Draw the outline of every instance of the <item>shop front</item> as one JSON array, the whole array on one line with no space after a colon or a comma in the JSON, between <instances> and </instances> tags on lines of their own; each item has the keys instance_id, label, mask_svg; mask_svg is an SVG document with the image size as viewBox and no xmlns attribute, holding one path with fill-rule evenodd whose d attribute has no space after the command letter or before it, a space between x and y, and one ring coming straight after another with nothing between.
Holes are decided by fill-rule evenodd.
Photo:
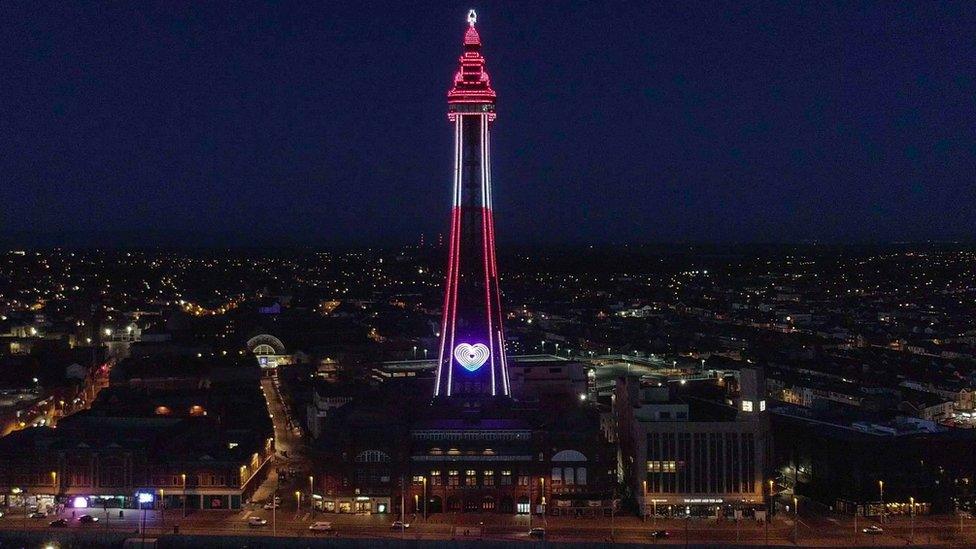
<instances>
[{"instance_id":1,"label":"shop front","mask_svg":"<svg viewBox=\"0 0 976 549\"><path fill-rule=\"evenodd\" d=\"M389 497L377 497L357 496L346 498L337 498L332 500L320 499L315 500L316 509L329 512L356 514L380 514L389 513L391 509Z\"/></svg>"}]
</instances>

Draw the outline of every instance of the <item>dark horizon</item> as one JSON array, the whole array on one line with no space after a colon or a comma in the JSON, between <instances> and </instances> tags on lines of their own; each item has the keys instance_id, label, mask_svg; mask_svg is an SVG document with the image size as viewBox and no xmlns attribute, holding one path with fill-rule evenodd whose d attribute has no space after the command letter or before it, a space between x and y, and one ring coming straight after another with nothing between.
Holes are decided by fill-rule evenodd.
<instances>
[{"instance_id":1,"label":"dark horizon","mask_svg":"<svg viewBox=\"0 0 976 549\"><path fill-rule=\"evenodd\" d=\"M499 106L492 151L498 243L512 245L615 245L660 242L881 244L905 241L973 241L976 224L976 40L976 6L970 3L822 5L730 2L680 4L443 4L427 9L393 6L219 5L25 4L5 6L0 32L6 46L0 157L0 244L12 247L267 246L393 246L434 240L448 228L451 149L445 97L459 53L467 8L479 9L479 29Z\"/></svg>"}]
</instances>

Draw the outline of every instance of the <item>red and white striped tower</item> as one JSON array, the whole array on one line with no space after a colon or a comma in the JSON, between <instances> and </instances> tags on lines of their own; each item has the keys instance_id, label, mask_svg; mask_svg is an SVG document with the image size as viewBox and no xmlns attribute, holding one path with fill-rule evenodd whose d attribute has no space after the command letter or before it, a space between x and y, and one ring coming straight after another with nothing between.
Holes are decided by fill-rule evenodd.
<instances>
[{"instance_id":1,"label":"red and white striped tower","mask_svg":"<svg viewBox=\"0 0 976 549\"><path fill-rule=\"evenodd\" d=\"M490 130L495 117L495 92L491 87L481 50L481 39L475 27L476 15L472 9L468 15L468 28L464 36L463 49L452 87L448 93L448 116L455 133L453 197L445 294L436 381L435 397L510 396L510 387L504 342L501 302L495 247L492 206L490 154Z\"/></svg>"}]
</instances>

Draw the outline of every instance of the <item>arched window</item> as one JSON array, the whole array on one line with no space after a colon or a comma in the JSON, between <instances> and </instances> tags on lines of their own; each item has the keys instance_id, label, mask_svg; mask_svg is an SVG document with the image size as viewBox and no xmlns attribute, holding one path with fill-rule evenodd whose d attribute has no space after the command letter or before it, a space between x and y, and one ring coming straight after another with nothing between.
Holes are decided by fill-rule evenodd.
<instances>
[{"instance_id":1,"label":"arched window","mask_svg":"<svg viewBox=\"0 0 976 549\"><path fill-rule=\"evenodd\" d=\"M390 456L384 452L376 450L369 450L358 453L354 461L361 463L383 463L390 462Z\"/></svg>"},{"instance_id":2,"label":"arched window","mask_svg":"<svg viewBox=\"0 0 976 549\"><path fill-rule=\"evenodd\" d=\"M259 344L253 350L254 355L275 355L275 349L271 345L265 344Z\"/></svg>"},{"instance_id":3,"label":"arched window","mask_svg":"<svg viewBox=\"0 0 976 549\"><path fill-rule=\"evenodd\" d=\"M564 450L554 454L551 460L555 462L576 462L587 461L586 456L580 452L575 450Z\"/></svg>"}]
</instances>

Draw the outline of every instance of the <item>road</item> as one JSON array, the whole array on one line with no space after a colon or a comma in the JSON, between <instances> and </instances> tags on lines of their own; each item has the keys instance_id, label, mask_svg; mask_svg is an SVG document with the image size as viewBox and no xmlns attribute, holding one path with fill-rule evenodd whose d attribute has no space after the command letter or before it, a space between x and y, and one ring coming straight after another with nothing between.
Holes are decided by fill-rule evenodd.
<instances>
[{"instance_id":1,"label":"road","mask_svg":"<svg viewBox=\"0 0 976 549\"><path fill-rule=\"evenodd\" d=\"M197 511L184 518L180 510L150 511L125 510L122 518L118 518L118 510L90 512L100 520L95 524L80 524L70 511L60 515L68 520L67 530L80 529L141 533L143 521L149 537L170 533L209 535L240 535L308 537L334 536L358 538L459 539L528 540L529 517L492 514L437 514L425 521L422 517L407 517L411 527L402 533L389 527L395 518L389 515L341 515L317 512L313 518L304 504L298 509L293 501L285 501L277 513L255 507L240 511ZM578 519L558 517L533 517L531 526L545 526L548 541L608 541L654 543L665 545L692 543L735 543L765 545L767 537L767 528L750 521L743 521L737 525L732 521L663 519L642 522L633 516L612 519ZM859 521L856 539L853 520L836 518L818 519L814 524L804 518L799 526L799 545L812 547L889 546L907 546L911 537L911 525L908 517L896 517L884 526L884 533L875 535L863 534L859 530L873 522ZM960 538L958 518L944 517L917 517L913 537L916 544L938 544L943 546L970 547L976 545L976 526L964 524L964 535ZM8 515L0 520L0 529L29 530L46 530L53 516L43 519L24 519L23 515ZM768 529L769 544L792 545L794 526L791 519L780 517ZM336 532L330 533L315 532L308 530L313 521L331 521ZM266 526L253 527L246 524L250 517L263 517L269 521ZM656 540L649 535L653 530L665 530L671 535L665 540Z\"/></svg>"}]
</instances>

